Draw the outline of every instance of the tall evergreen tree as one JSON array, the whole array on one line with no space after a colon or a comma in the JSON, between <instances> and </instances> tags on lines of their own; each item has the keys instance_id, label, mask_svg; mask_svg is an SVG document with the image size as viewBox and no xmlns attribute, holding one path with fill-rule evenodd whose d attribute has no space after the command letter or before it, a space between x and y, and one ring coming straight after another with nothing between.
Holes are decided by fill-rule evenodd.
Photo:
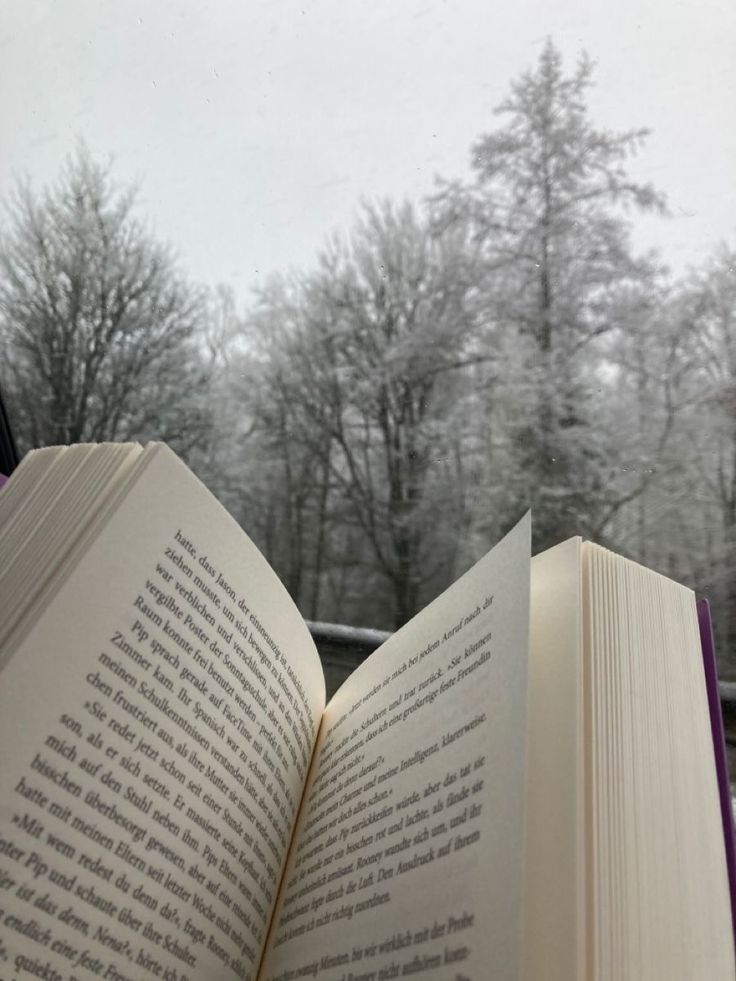
<instances>
[{"instance_id":1,"label":"tall evergreen tree","mask_svg":"<svg viewBox=\"0 0 736 981\"><path fill-rule=\"evenodd\" d=\"M515 419L510 419L513 447L510 472L503 474L512 499L535 506L537 545L543 546L571 533L590 530L607 501L600 474L606 469L593 429L596 340L616 326L614 315L618 294L651 275L648 264L633 257L624 209L661 209L664 202L651 186L636 183L627 176L626 163L647 135L645 129L616 133L596 128L590 120L586 100L592 81L592 63L584 56L571 74L565 73L560 52L548 40L535 67L512 84L510 95L497 109L503 125L480 138L472 150L473 180L443 184L435 200L435 219L443 225L459 222L468 224L475 246L484 303L482 314L490 343L510 347L502 336L513 331L513 358L493 382L508 393L493 392L491 397L515 406Z\"/></svg>"}]
</instances>

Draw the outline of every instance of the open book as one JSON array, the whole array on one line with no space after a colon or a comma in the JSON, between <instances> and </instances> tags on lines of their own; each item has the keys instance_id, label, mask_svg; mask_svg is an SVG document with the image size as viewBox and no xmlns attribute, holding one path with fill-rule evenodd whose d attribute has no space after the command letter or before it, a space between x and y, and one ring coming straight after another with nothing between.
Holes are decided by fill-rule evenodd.
<instances>
[{"instance_id":1,"label":"open book","mask_svg":"<svg viewBox=\"0 0 736 981\"><path fill-rule=\"evenodd\" d=\"M528 516L486 557L366 661L326 704L320 662L306 626L276 576L236 523L167 447L154 444L46 449L29 455L0 495L0 979L217 981L223 979L378 981L409 976L450 981L734 979L734 961L726 867L693 596L689 590L593 545L573 539L531 561Z\"/></svg>"}]
</instances>

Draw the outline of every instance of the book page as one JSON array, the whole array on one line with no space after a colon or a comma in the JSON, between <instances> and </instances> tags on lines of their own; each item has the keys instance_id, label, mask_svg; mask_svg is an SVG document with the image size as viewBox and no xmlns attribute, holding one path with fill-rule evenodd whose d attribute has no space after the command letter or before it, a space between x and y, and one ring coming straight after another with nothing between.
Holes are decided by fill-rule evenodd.
<instances>
[{"instance_id":1,"label":"book page","mask_svg":"<svg viewBox=\"0 0 736 981\"><path fill-rule=\"evenodd\" d=\"M293 845L261 975L265 981L285 981L305 977L336 981L381 981L417 973L423 978L508 981L519 979L523 854L530 547L529 515L488 556L370 657L340 689L326 710L303 809Z\"/></svg>"},{"instance_id":2,"label":"book page","mask_svg":"<svg viewBox=\"0 0 736 981\"><path fill-rule=\"evenodd\" d=\"M88 550L0 672L0 977L37 977L65 981L98 977L112 981L249 979L257 971L324 704L324 678L307 628L268 564L225 511L169 450L157 449L102 533Z\"/></svg>"}]
</instances>

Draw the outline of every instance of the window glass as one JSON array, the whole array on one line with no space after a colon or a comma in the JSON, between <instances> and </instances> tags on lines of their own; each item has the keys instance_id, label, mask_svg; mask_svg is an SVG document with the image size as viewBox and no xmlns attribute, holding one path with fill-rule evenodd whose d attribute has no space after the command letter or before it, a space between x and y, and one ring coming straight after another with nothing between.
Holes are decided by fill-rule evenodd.
<instances>
[{"instance_id":1,"label":"window glass","mask_svg":"<svg viewBox=\"0 0 736 981\"><path fill-rule=\"evenodd\" d=\"M579 533L691 585L714 604L722 675L736 671L736 200L733 189L736 13L723 2L597 4L384 2L74 4L13 0L5 5L0 85L2 223L0 245L0 383L20 448L80 440L165 439L190 463L261 547L309 619L393 629L445 587L531 506L537 550Z\"/></svg>"}]
</instances>

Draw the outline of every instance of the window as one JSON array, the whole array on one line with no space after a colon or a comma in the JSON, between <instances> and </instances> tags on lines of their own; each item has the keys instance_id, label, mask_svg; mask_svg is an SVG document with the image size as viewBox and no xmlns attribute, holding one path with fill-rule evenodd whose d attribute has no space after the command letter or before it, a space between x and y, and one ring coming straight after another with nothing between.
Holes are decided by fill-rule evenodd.
<instances>
[{"instance_id":1,"label":"window","mask_svg":"<svg viewBox=\"0 0 736 981\"><path fill-rule=\"evenodd\" d=\"M68 7L14 2L6 12L0 191L7 207L0 266L1 383L20 447L79 440L165 438L191 464L259 544L309 618L393 629L457 576L531 505L538 549L580 532L692 585L714 602L723 675L736 670L736 248L731 178L736 150L732 119L734 17L720 4L643 9L634 2L584 13L566 3L502 10L489 4L389 3L176 4Z\"/></svg>"}]
</instances>

